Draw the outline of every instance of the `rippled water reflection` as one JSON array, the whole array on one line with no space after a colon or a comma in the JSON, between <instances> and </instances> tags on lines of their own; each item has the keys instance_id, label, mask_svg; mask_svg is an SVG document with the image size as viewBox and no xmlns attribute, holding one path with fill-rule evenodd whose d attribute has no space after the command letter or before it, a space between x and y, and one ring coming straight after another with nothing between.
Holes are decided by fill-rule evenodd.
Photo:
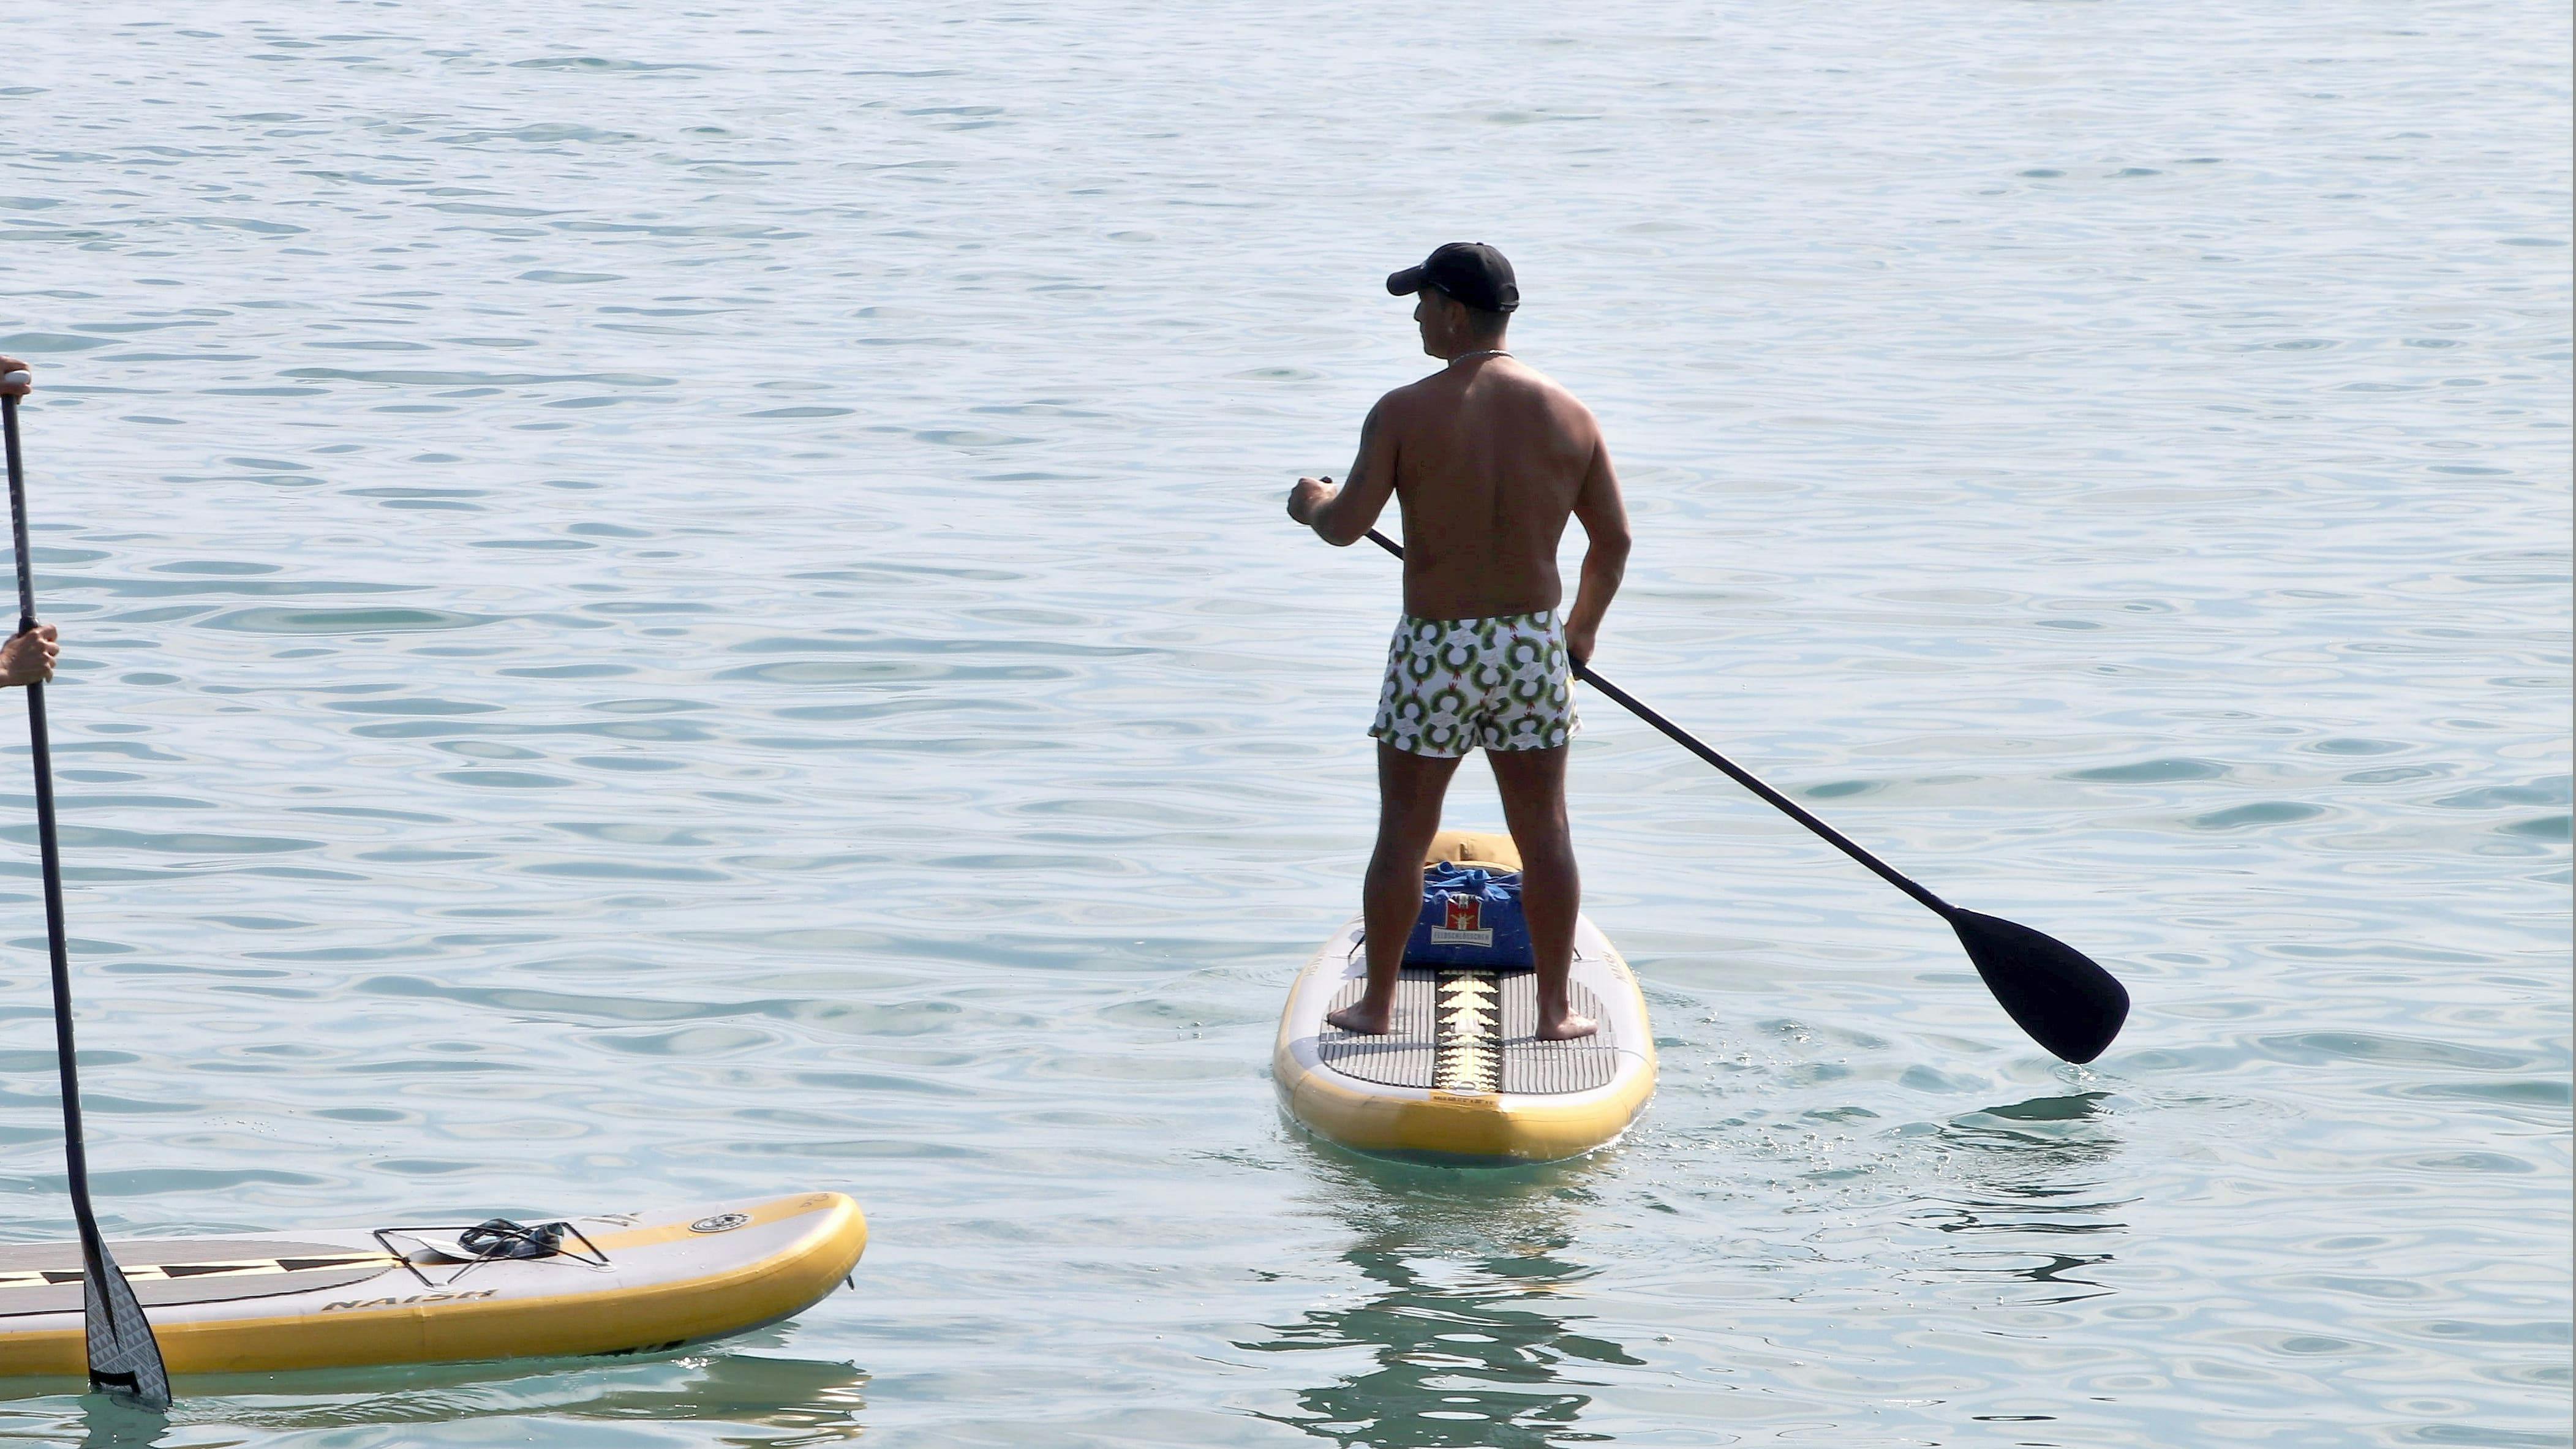
<instances>
[{"instance_id":1,"label":"rippled water reflection","mask_svg":"<svg viewBox=\"0 0 2576 1449\"><path fill-rule=\"evenodd\" d=\"M1888 11L1255 8L546 5L524 12L110 4L13 13L0 166L0 347L44 368L28 423L43 587L71 659L54 705L103 1213L151 1232L626 1206L835 1185L863 1198L877 1233L856 1290L738 1345L662 1360L206 1385L166 1444L1001 1444L2567 1444L2567 15L2542 4L1911 7ZM1297 962L1346 913L1372 804L1364 721L1395 583L1382 558L1322 550L1277 517L1288 478L1341 468L1366 401L1420 366L1377 277L1453 235L1505 245L1531 296L1516 344L1594 403L1619 451L1643 535L1602 666L1956 899L2064 934L2118 969L2139 1003L2123 1042L2091 1070L2056 1065L2015 1036L1936 923L1600 703L1574 769L1590 907L1649 983L1665 1078L1642 1128L1597 1161L1465 1178L1347 1160L1285 1130L1264 1077L1270 1024ZM10 1234L64 1235L29 830L16 825L0 1103ZM0 1402L0 1437L147 1443L60 1393Z\"/></svg>"}]
</instances>

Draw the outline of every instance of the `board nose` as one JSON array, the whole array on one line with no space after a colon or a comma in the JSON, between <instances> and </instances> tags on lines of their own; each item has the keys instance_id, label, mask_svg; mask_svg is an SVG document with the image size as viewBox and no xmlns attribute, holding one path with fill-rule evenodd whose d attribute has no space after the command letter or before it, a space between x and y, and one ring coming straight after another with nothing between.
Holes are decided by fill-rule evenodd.
<instances>
[{"instance_id":1,"label":"board nose","mask_svg":"<svg viewBox=\"0 0 2576 1449\"><path fill-rule=\"evenodd\" d=\"M1443 830L1437 834L1426 855L1425 865L1445 862L1461 864L1483 864L1500 866L1516 872L1523 869L1522 859L1513 840L1507 835L1459 830Z\"/></svg>"}]
</instances>

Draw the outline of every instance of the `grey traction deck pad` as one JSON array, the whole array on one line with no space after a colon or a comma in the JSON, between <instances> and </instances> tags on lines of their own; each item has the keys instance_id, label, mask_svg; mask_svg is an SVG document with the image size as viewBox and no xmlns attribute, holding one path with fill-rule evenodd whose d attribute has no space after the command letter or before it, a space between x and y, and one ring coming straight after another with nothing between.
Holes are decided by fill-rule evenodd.
<instances>
[{"instance_id":1,"label":"grey traction deck pad","mask_svg":"<svg viewBox=\"0 0 2576 1449\"><path fill-rule=\"evenodd\" d=\"M1506 973L1407 967L1399 979L1394 1031L1382 1036L1358 1036L1327 1025L1318 1033L1317 1056L1326 1067L1353 1079L1396 1087L1554 1095L1606 1086L1616 1073L1618 1044L1600 1001L1578 978L1569 991L1574 1009L1603 1023L1596 1036L1568 1043L1534 1039L1537 1004L1535 972ZM1333 998L1327 1010L1338 1010L1358 1002L1365 984L1353 979Z\"/></svg>"},{"instance_id":2,"label":"grey traction deck pad","mask_svg":"<svg viewBox=\"0 0 2576 1449\"><path fill-rule=\"evenodd\" d=\"M397 1265L378 1249L276 1239L185 1239L110 1243L108 1247L143 1307L224 1301L332 1289L369 1281ZM79 1311L83 1308L82 1253L77 1241L0 1245L0 1316Z\"/></svg>"},{"instance_id":3,"label":"grey traction deck pad","mask_svg":"<svg viewBox=\"0 0 2576 1449\"><path fill-rule=\"evenodd\" d=\"M1404 969L1399 980L1393 1030L1385 1035L1362 1037L1325 1024L1318 1035L1317 1054L1322 1063L1347 1077L1381 1084L1428 1089L1432 1085L1436 1050L1434 1011L1437 972L1427 969ZM1364 992L1365 981L1352 980L1333 999L1326 1010L1338 1011L1356 1003Z\"/></svg>"}]
</instances>

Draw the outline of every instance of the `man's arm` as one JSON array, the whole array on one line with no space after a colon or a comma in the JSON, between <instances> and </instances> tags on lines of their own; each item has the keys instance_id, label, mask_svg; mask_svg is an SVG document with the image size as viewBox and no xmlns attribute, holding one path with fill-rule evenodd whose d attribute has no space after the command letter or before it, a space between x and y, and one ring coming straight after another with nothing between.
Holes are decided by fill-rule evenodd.
<instances>
[{"instance_id":1,"label":"man's arm","mask_svg":"<svg viewBox=\"0 0 2576 1449\"><path fill-rule=\"evenodd\" d=\"M1593 656L1600 624L1622 581L1632 539L1622 496L1606 447L1596 434L1593 456L1572 512L1587 534L1587 548L1581 567L1575 600L1566 622L1566 645L1577 664L1588 663Z\"/></svg>"},{"instance_id":2,"label":"man's arm","mask_svg":"<svg viewBox=\"0 0 2576 1449\"><path fill-rule=\"evenodd\" d=\"M1336 489L1330 478L1300 478L1288 500L1288 514L1336 547L1345 547L1366 536L1395 490L1397 450L1383 421L1392 395L1374 406L1363 425L1359 449L1344 485Z\"/></svg>"}]
</instances>

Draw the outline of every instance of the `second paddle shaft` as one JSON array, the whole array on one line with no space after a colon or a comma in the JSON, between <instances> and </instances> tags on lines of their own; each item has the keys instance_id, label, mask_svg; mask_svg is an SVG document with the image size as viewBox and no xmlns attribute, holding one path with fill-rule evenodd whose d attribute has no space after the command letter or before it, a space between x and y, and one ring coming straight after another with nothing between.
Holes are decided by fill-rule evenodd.
<instances>
[{"instance_id":1,"label":"second paddle shaft","mask_svg":"<svg viewBox=\"0 0 2576 1449\"><path fill-rule=\"evenodd\" d=\"M154 1411L166 1410L171 1402L167 1372L150 1324L125 1276L100 1233L91 1201L72 1012L66 926L43 683L31 682L26 686L63 1117L67 1181L82 1250L83 1335L90 1387ZM0 392L0 433L5 433L5 450L23 633L36 626L32 569L16 394ZM23 386L24 374L10 374L5 382Z\"/></svg>"},{"instance_id":2,"label":"second paddle shaft","mask_svg":"<svg viewBox=\"0 0 2576 1449\"><path fill-rule=\"evenodd\" d=\"M1576 676L1604 693L1634 714L1820 836L1865 867L1933 911L1947 917L1953 910L1947 903L1890 866L1793 801L1619 688L1581 661L1574 662ZM1400 560L1405 555L1402 547L1373 527L1366 536Z\"/></svg>"}]
</instances>

